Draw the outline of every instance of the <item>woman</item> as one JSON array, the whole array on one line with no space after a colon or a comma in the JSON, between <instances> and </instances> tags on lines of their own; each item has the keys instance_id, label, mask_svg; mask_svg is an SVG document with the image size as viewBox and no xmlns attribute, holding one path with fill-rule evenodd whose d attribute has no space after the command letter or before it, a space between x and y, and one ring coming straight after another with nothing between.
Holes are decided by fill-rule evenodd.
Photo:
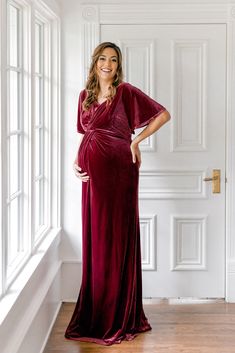
<instances>
[{"instance_id":1,"label":"woman","mask_svg":"<svg viewBox=\"0 0 235 353\"><path fill-rule=\"evenodd\" d=\"M142 303L142 289L138 199L138 180L141 155L138 144L144 139L152 134L170 119L170 115L164 107L130 84L123 82L122 61L120 49L114 43L106 42L100 44L94 51L86 87L80 94L78 106L77 130L82 136L79 149L74 164L75 175L83 182L82 189L83 249L83 269L82 282L78 301L71 320L65 334L66 338L76 340L93 342L107 345L133 339L137 333L146 331L151 329L143 310ZM131 141L131 135L135 129L147 125L147 127Z\"/></svg>"}]
</instances>

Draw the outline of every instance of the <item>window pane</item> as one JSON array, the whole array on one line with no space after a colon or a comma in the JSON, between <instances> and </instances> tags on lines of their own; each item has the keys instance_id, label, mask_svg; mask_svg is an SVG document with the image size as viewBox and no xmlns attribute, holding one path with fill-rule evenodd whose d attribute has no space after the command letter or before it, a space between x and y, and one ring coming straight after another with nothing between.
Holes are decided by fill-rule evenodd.
<instances>
[{"instance_id":1,"label":"window pane","mask_svg":"<svg viewBox=\"0 0 235 353\"><path fill-rule=\"evenodd\" d=\"M37 229L38 231L40 221L39 220L39 208L40 210L39 203L39 181L38 179L35 183L35 209L34 207L35 213L35 232L37 232Z\"/></svg>"},{"instance_id":2,"label":"window pane","mask_svg":"<svg viewBox=\"0 0 235 353\"><path fill-rule=\"evenodd\" d=\"M40 174L44 175L44 161L45 157L44 150L44 134L45 128L41 128L39 131L39 138L40 150L39 154L40 152Z\"/></svg>"},{"instance_id":3,"label":"window pane","mask_svg":"<svg viewBox=\"0 0 235 353\"><path fill-rule=\"evenodd\" d=\"M18 66L18 19L19 18L18 14L19 10L13 6L11 4L9 7L9 41L10 41L9 45L10 65L13 66Z\"/></svg>"},{"instance_id":4,"label":"window pane","mask_svg":"<svg viewBox=\"0 0 235 353\"><path fill-rule=\"evenodd\" d=\"M41 28L42 26L37 23L35 25L35 72L37 73L41 73Z\"/></svg>"},{"instance_id":5,"label":"window pane","mask_svg":"<svg viewBox=\"0 0 235 353\"><path fill-rule=\"evenodd\" d=\"M40 227L44 225L44 211L43 213L44 207L44 180L43 178L41 179L36 181L35 186L35 229L36 233L38 231Z\"/></svg>"},{"instance_id":6,"label":"window pane","mask_svg":"<svg viewBox=\"0 0 235 353\"><path fill-rule=\"evenodd\" d=\"M40 130L38 127L35 131L35 176L38 177L40 173L40 140L39 136Z\"/></svg>"},{"instance_id":7,"label":"window pane","mask_svg":"<svg viewBox=\"0 0 235 353\"><path fill-rule=\"evenodd\" d=\"M10 171L9 169L10 177L10 189L9 191L10 195L11 195L17 191L18 191L19 187L19 142L20 136L18 135L12 135L11 137L10 135L9 150L9 159Z\"/></svg>"},{"instance_id":8,"label":"window pane","mask_svg":"<svg viewBox=\"0 0 235 353\"><path fill-rule=\"evenodd\" d=\"M44 185L45 181L43 177L39 182L39 186L40 190L39 189L40 197L40 207L39 218L40 226L43 226L45 222L44 221Z\"/></svg>"},{"instance_id":9,"label":"window pane","mask_svg":"<svg viewBox=\"0 0 235 353\"><path fill-rule=\"evenodd\" d=\"M43 166L44 152L43 129L42 127L35 129L35 176L37 177L44 174Z\"/></svg>"},{"instance_id":10,"label":"window pane","mask_svg":"<svg viewBox=\"0 0 235 353\"><path fill-rule=\"evenodd\" d=\"M37 125L41 123L42 113L42 78L41 78L37 76L35 78L35 124Z\"/></svg>"},{"instance_id":11,"label":"window pane","mask_svg":"<svg viewBox=\"0 0 235 353\"><path fill-rule=\"evenodd\" d=\"M19 73L14 71L10 71L9 76L9 91L10 95L9 96L9 107L10 127L10 131L18 129L19 123L18 125L19 105L19 100L18 87L19 87L18 83L19 77Z\"/></svg>"},{"instance_id":12,"label":"window pane","mask_svg":"<svg viewBox=\"0 0 235 353\"><path fill-rule=\"evenodd\" d=\"M9 206L8 223L9 234L8 235L8 266L10 266L15 259L18 254L19 250L20 229L19 228L19 199L18 197L11 201L11 202Z\"/></svg>"}]
</instances>

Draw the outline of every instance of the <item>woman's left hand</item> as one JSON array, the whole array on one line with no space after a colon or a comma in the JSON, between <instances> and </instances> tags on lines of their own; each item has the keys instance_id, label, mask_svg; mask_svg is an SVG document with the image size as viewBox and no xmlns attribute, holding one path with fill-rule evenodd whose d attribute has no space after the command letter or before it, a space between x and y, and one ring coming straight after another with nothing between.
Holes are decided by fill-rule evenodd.
<instances>
[{"instance_id":1,"label":"woman's left hand","mask_svg":"<svg viewBox=\"0 0 235 353\"><path fill-rule=\"evenodd\" d=\"M141 162L141 152L140 152L138 143L133 140L130 146L131 151L132 155L132 159L133 163L136 163L136 160L139 164L140 167Z\"/></svg>"}]
</instances>

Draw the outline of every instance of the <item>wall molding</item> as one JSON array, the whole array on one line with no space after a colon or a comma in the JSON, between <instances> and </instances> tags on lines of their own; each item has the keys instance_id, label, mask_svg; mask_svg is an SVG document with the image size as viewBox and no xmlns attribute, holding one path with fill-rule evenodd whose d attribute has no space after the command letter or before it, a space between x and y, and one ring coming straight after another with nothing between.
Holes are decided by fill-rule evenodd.
<instances>
[{"instance_id":1,"label":"wall molding","mask_svg":"<svg viewBox=\"0 0 235 353\"><path fill-rule=\"evenodd\" d=\"M196 170L195 171L189 170L169 170L153 171L147 170L145 171L140 171L139 194L139 199L202 199L206 198L206 186L203 180L206 174L206 171Z\"/></svg>"},{"instance_id":2,"label":"wall molding","mask_svg":"<svg viewBox=\"0 0 235 353\"><path fill-rule=\"evenodd\" d=\"M173 4L149 4L151 3L140 4L136 3L135 6L127 3L125 5L115 4L100 4L100 23L105 24L131 24L142 23L146 24L151 23L164 23L168 24L177 23L183 24L184 23L220 23L226 21L228 15L227 6L220 4L186 4L181 3Z\"/></svg>"},{"instance_id":3,"label":"wall molding","mask_svg":"<svg viewBox=\"0 0 235 353\"><path fill-rule=\"evenodd\" d=\"M206 231L207 215L191 215L181 214L179 215L171 215L171 270L175 271L190 270L188 271L197 270L206 270ZM187 237L191 237L190 245L192 245L189 250ZM187 228L187 234L185 234L184 229L185 224ZM189 227L191 227L191 235L190 232ZM194 245L194 248L191 247Z\"/></svg>"},{"instance_id":4,"label":"wall molding","mask_svg":"<svg viewBox=\"0 0 235 353\"><path fill-rule=\"evenodd\" d=\"M155 215L141 215L140 218L140 223L141 245L142 267L143 272L144 271L151 270L156 270L157 256L157 231L156 233L157 226L156 228L157 216Z\"/></svg>"},{"instance_id":5,"label":"wall molding","mask_svg":"<svg viewBox=\"0 0 235 353\"><path fill-rule=\"evenodd\" d=\"M190 40L177 40L171 42L172 48L172 84L173 114L174 118L172 121L173 130L172 128L171 147L171 152L185 152L189 151L191 152L206 151L206 101L205 92L207 91L206 87L207 61L207 52L208 42L205 40L198 40L192 39ZM190 107L194 113L191 115L186 112L184 117L182 110L182 99L186 100L189 99L187 89L187 79L198 85L195 89L198 93L197 105ZM185 74L185 82L182 74L184 65L182 57L190 51L191 55L190 59L192 60L192 52L194 52L194 58L196 62L195 67L194 77L188 77L187 72ZM183 124L186 119L191 119L191 130L187 129L187 136L184 136L183 131ZM186 86L184 93L182 88ZM195 122L197 122L196 129L195 128ZM193 134L192 128L195 130Z\"/></svg>"},{"instance_id":6,"label":"wall molding","mask_svg":"<svg viewBox=\"0 0 235 353\"><path fill-rule=\"evenodd\" d=\"M152 135L141 141L140 145L140 150L144 152L157 152L157 146L156 139L156 135ZM138 134L138 128L136 131L136 134Z\"/></svg>"}]
</instances>

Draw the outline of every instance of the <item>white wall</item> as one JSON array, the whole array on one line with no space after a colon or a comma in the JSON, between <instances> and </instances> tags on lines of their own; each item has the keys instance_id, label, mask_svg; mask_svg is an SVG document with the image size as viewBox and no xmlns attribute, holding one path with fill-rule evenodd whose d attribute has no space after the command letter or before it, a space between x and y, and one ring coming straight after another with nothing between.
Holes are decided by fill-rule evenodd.
<instances>
[{"instance_id":1,"label":"white wall","mask_svg":"<svg viewBox=\"0 0 235 353\"><path fill-rule=\"evenodd\" d=\"M61 1L62 25L62 46L61 50L62 54L62 95L62 149L63 153L62 160L62 183L63 187L62 194L63 235L62 240L62 257L63 261L62 276L62 298L65 300L76 299L80 285L81 271L81 217L81 182L75 177L72 166L78 147L78 135L76 130L77 108L78 95L82 87L81 56L81 43L80 8L79 1L73 0L67 1Z\"/></svg>"},{"instance_id":2,"label":"white wall","mask_svg":"<svg viewBox=\"0 0 235 353\"><path fill-rule=\"evenodd\" d=\"M81 44L79 3L75 0L69 0L65 2L61 1L62 5L61 12L63 13L62 20L62 95L62 144L63 156L62 167L63 189L62 214L63 214L63 230L64 234L62 255L64 260L81 260L81 199L81 182L75 177L72 166L77 151L78 141L78 135L76 131L77 102L79 93L82 88L81 81Z\"/></svg>"}]
</instances>

